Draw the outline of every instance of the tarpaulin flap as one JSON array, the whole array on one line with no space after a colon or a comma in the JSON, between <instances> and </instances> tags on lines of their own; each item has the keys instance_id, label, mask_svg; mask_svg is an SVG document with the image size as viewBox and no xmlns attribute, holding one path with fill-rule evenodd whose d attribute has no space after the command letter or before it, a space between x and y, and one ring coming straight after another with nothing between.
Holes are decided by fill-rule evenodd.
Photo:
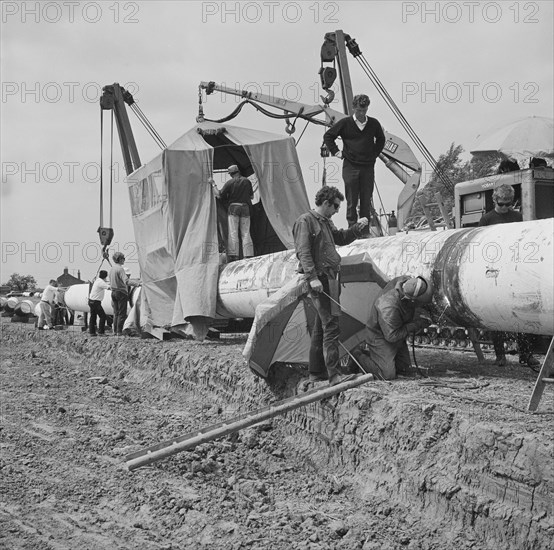
<instances>
[{"instance_id":1,"label":"tarpaulin flap","mask_svg":"<svg viewBox=\"0 0 554 550\"><path fill-rule=\"evenodd\" d=\"M261 131L205 122L193 127L147 164L139 168L127 178L140 267L144 289L143 298L150 316L147 322L156 326L182 326L186 320L195 319L202 328L194 333L203 334L209 318L215 317L220 256L217 229L217 203L208 179L213 176L213 170L226 168L230 164L237 164L243 173L257 181L263 211L261 216L254 215L252 229L265 228L262 236L256 235L257 250L269 251L282 250L281 243L288 248L293 248L292 228L298 216L310 209L294 143L292 138ZM275 234L281 242L277 244Z\"/></svg>"},{"instance_id":2,"label":"tarpaulin flap","mask_svg":"<svg viewBox=\"0 0 554 550\"><path fill-rule=\"evenodd\" d=\"M260 183L259 188L261 200L268 219L280 240L289 249L294 248L294 241L292 233L292 228L298 216L310 209L308 200L297 154L292 138L286 138L278 141L250 144L244 146L253 165Z\"/></svg>"},{"instance_id":3,"label":"tarpaulin flap","mask_svg":"<svg viewBox=\"0 0 554 550\"><path fill-rule=\"evenodd\" d=\"M180 305L181 319L176 319L174 312L172 324L192 316L215 317L219 258L217 243L217 224L216 203L211 187L207 181L211 159L211 149L202 151L166 151L164 155L164 171L168 185L168 204L172 223L171 227L175 254L175 274L177 282L177 297Z\"/></svg>"}]
</instances>

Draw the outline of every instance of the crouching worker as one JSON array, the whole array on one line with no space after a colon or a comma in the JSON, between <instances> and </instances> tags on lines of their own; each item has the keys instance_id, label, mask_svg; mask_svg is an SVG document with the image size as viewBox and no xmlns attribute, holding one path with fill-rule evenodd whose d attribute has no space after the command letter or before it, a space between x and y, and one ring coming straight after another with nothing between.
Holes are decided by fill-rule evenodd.
<instances>
[{"instance_id":1,"label":"crouching worker","mask_svg":"<svg viewBox=\"0 0 554 550\"><path fill-rule=\"evenodd\" d=\"M408 334L429 326L430 320L425 317L426 313L421 304L431 302L432 288L423 277L413 277L403 276L394 279L388 283L378 296L371 310L367 326L370 334L368 341L369 355L368 361L371 372L379 378L383 378L388 380L396 378L397 374L408 374L411 367L408 347L406 341Z\"/></svg>"}]
</instances>

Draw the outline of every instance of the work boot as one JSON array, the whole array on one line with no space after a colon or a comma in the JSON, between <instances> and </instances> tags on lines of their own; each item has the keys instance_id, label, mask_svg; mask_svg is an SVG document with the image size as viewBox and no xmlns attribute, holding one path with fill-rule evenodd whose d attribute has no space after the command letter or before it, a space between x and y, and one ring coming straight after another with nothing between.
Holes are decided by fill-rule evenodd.
<instances>
[{"instance_id":1,"label":"work boot","mask_svg":"<svg viewBox=\"0 0 554 550\"><path fill-rule=\"evenodd\" d=\"M531 368L535 368L540 366L541 364L539 360L538 360L530 354L526 354L528 355L521 355L519 360L520 364L524 364Z\"/></svg>"},{"instance_id":2,"label":"work boot","mask_svg":"<svg viewBox=\"0 0 554 550\"><path fill-rule=\"evenodd\" d=\"M507 357L503 354L499 355L496 355L496 357L495 364L498 366L505 366L507 363L506 358Z\"/></svg>"},{"instance_id":3,"label":"work boot","mask_svg":"<svg viewBox=\"0 0 554 550\"><path fill-rule=\"evenodd\" d=\"M334 374L329 380L329 385L331 386L335 386L337 385L354 379L356 376L355 374L347 375L346 376L338 374Z\"/></svg>"},{"instance_id":4,"label":"work boot","mask_svg":"<svg viewBox=\"0 0 554 550\"><path fill-rule=\"evenodd\" d=\"M310 373L309 376L309 381L312 382L320 382L328 380L328 377L326 373L322 372L320 373Z\"/></svg>"}]
</instances>

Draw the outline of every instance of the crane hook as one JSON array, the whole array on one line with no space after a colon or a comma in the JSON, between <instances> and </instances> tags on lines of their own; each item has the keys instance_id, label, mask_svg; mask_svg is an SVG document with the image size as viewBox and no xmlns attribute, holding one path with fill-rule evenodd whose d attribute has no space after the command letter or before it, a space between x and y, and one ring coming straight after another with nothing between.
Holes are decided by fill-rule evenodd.
<instances>
[{"instance_id":1,"label":"crane hook","mask_svg":"<svg viewBox=\"0 0 554 550\"><path fill-rule=\"evenodd\" d=\"M329 89L327 91L327 95L325 98L324 96L320 96L324 105L328 105L333 102L333 101L335 97L335 93L333 90Z\"/></svg>"}]
</instances>

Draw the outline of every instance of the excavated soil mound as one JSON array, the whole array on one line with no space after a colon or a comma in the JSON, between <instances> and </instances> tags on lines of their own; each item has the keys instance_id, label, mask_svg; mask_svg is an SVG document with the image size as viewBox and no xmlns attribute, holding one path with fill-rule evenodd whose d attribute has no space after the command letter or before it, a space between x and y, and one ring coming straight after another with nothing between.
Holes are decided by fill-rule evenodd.
<instances>
[{"instance_id":1,"label":"excavated soil mound","mask_svg":"<svg viewBox=\"0 0 554 550\"><path fill-rule=\"evenodd\" d=\"M72 331L34 331L31 326L3 322L1 357L0 547L13 549L257 549L286 550L499 549L550 549L554 533L554 460L552 390L548 387L536 415L525 411L537 374L511 360L507 367L479 366L471 353L416 350L419 365L447 367L443 376L370 383L211 443L129 473L124 456L150 445L267 405L305 390L305 372L300 366L278 365L267 382L250 374L241 355L244 337L210 342L141 340L137 338L91 337Z\"/></svg>"}]
</instances>

